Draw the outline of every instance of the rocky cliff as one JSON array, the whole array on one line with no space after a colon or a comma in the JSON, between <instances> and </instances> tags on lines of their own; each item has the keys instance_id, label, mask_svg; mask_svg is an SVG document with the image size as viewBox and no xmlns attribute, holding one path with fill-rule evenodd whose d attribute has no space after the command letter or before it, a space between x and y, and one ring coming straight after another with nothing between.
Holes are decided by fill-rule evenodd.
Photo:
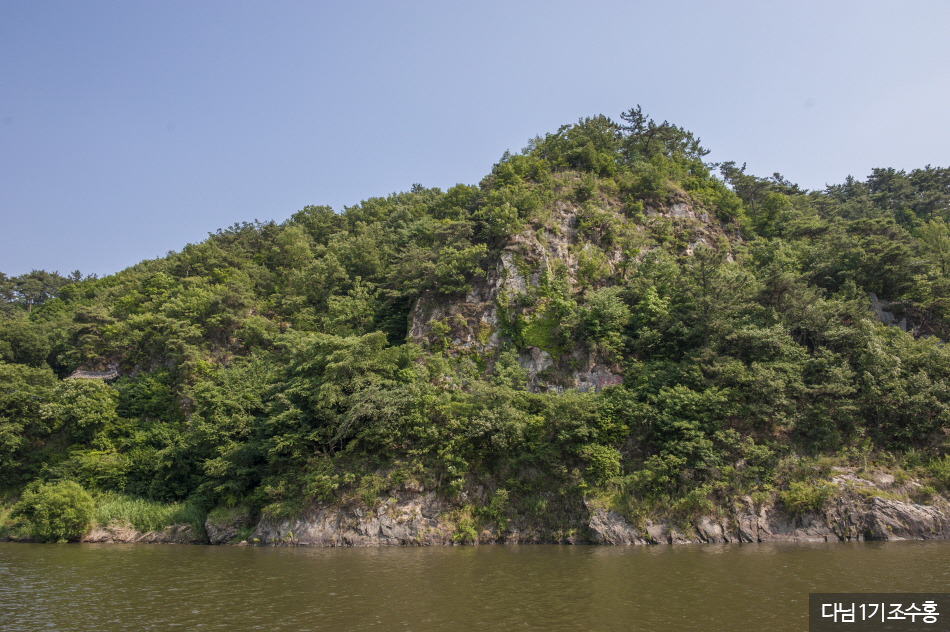
<instances>
[{"instance_id":1,"label":"rocky cliff","mask_svg":"<svg viewBox=\"0 0 950 632\"><path fill-rule=\"evenodd\" d=\"M893 475L883 472L860 475L854 468L836 467L829 481L824 481L835 490L821 510L797 515L786 508L775 496L757 505L749 496L744 497L729 511L720 511L714 516L701 516L685 523L665 520L655 522L648 520L635 527L614 511L603 508L593 508L589 527L592 541L599 544L709 543L789 541L843 541L925 539L950 539L950 504L942 495L924 494L927 504L914 503L911 498L922 486L915 480L898 483Z\"/></svg>"},{"instance_id":2,"label":"rocky cliff","mask_svg":"<svg viewBox=\"0 0 950 632\"><path fill-rule=\"evenodd\" d=\"M640 527L633 527L615 511L595 508L589 525L591 541L596 544L621 545L639 544L728 543L819 541L907 540L950 539L950 506L944 499L933 505L923 505L882 498L848 495L835 499L823 512L792 518L780 506L757 506L746 496L733 513L720 516L703 516L683 526L670 521L647 521Z\"/></svg>"},{"instance_id":3,"label":"rocky cliff","mask_svg":"<svg viewBox=\"0 0 950 632\"><path fill-rule=\"evenodd\" d=\"M651 249L649 235L659 232L668 232L681 242L682 251L689 256L699 244L711 244L724 238L726 226L711 218L709 213L687 196L672 197L667 206L647 206L635 217L624 211L622 203L605 196L593 203L581 205L559 198L540 220L523 231L510 237L500 252L485 265L486 275L473 280L470 292L466 296L449 298L431 293L417 300L410 315L409 339L428 348L443 348L453 355L466 354L484 359L490 369L500 346L512 342L519 350L519 362L528 372L528 390L595 390L621 383L619 368L593 350L581 345L560 349L530 340L513 340L505 333L506 325L520 318L524 324L542 316L538 304L530 305L545 275L563 274L573 293L581 293L590 274L614 277L623 276L623 267L641 259ZM612 233L623 233L624 239L614 239ZM611 230L608 226L622 226L623 230Z\"/></svg>"},{"instance_id":4,"label":"rocky cliff","mask_svg":"<svg viewBox=\"0 0 950 632\"><path fill-rule=\"evenodd\" d=\"M374 509L355 505L336 508L317 508L307 514L293 519L261 521L248 541L264 545L323 546L329 547L346 546L362 547L375 546L452 544L457 525L447 517L453 508L452 504L438 497L432 492L394 492L392 496L381 500Z\"/></svg>"},{"instance_id":5,"label":"rocky cliff","mask_svg":"<svg viewBox=\"0 0 950 632\"><path fill-rule=\"evenodd\" d=\"M542 537L537 530L513 525L501 532L490 524L478 530L467 523L461 504L438 497L434 492L395 490L372 509L356 505L344 507L319 507L296 519L260 521L247 544L286 546L377 546L556 542L572 544L631 545L657 544L893 540L950 539L950 502L935 493L923 505L912 502L905 492L919 485L914 480L898 486L891 475L881 473L873 480L859 477L850 468L838 468L829 483L837 490L821 511L794 516L775 497L757 505L750 497L744 497L732 509L685 519L645 519L634 525L615 510L586 503L588 522L576 524L576 529L555 537Z\"/></svg>"}]
</instances>

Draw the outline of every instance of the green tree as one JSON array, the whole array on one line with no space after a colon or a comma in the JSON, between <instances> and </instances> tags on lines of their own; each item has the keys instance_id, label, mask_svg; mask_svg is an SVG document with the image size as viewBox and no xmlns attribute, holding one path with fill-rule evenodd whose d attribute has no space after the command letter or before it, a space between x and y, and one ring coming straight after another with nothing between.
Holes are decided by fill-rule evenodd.
<instances>
[{"instance_id":1,"label":"green tree","mask_svg":"<svg viewBox=\"0 0 950 632\"><path fill-rule=\"evenodd\" d=\"M700 145L700 140L691 133L666 121L657 123L643 112L639 105L621 114L621 119L627 124L620 126L624 136L623 145L629 161L640 159L647 160L658 155L669 157L680 156L693 160L700 160L710 152Z\"/></svg>"},{"instance_id":2,"label":"green tree","mask_svg":"<svg viewBox=\"0 0 950 632\"><path fill-rule=\"evenodd\" d=\"M687 283L684 289L692 299L692 312L702 332L702 347L709 348L711 333L719 323L723 323L743 298L744 291L750 284L751 278L740 266L728 264L726 260L728 253L723 249L716 250L705 244L699 244L684 265L684 276Z\"/></svg>"},{"instance_id":3,"label":"green tree","mask_svg":"<svg viewBox=\"0 0 950 632\"><path fill-rule=\"evenodd\" d=\"M939 267L941 275L946 276L950 262L950 228L942 219L938 218L926 223L917 230L917 235L928 253Z\"/></svg>"},{"instance_id":4,"label":"green tree","mask_svg":"<svg viewBox=\"0 0 950 632\"><path fill-rule=\"evenodd\" d=\"M61 288L73 282L73 278L60 276L57 272L47 272L43 270L32 270L31 272L14 278L13 282L15 295L18 302L26 307L29 314L36 307L53 298ZM77 270L72 277L79 275Z\"/></svg>"},{"instance_id":5,"label":"green tree","mask_svg":"<svg viewBox=\"0 0 950 632\"><path fill-rule=\"evenodd\" d=\"M342 229L343 219L328 206L308 206L293 214L287 224L299 225L305 230L315 244L326 246L332 236Z\"/></svg>"},{"instance_id":6,"label":"green tree","mask_svg":"<svg viewBox=\"0 0 950 632\"><path fill-rule=\"evenodd\" d=\"M782 226L787 220L792 209L792 205L788 197L782 193L772 192L766 195L761 203L760 210L755 220L755 229L758 234L767 237L774 237L778 235Z\"/></svg>"},{"instance_id":7,"label":"green tree","mask_svg":"<svg viewBox=\"0 0 950 632\"><path fill-rule=\"evenodd\" d=\"M530 153L546 161L555 167L574 169L611 177L618 169L618 152L621 138L620 127L606 116L582 118L576 124L563 126L554 134L548 134L542 139L537 137L529 147Z\"/></svg>"},{"instance_id":8,"label":"green tree","mask_svg":"<svg viewBox=\"0 0 950 632\"><path fill-rule=\"evenodd\" d=\"M591 291L586 294L585 307L581 308L580 318L583 335L594 344L595 348L603 352L605 356L618 359L625 346L624 331L631 319L631 314L630 310L621 298L622 290L619 286L613 286Z\"/></svg>"},{"instance_id":9,"label":"green tree","mask_svg":"<svg viewBox=\"0 0 950 632\"><path fill-rule=\"evenodd\" d=\"M45 443L54 428L51 422L43 413L43 406L52 399L56 382L55 375L47 368L33 368L22 365L11 365L0 362L0 417L0 487L10 488L34 476L49 455Z\"/></svg>"},{"instance_id":10,"label":"green tree","mask_svg":"<svg viewBox=\"0 0 950 632\"><path fill-rule=\"evenodd\" d=\"M915 188L905 172L896 170L892 168L884 169L874 168L867 182L871 197L875 204L891 213L901 224L906 226L911 221L912 213L908 212L913 201Z\"/></svg>"},{"instance_id":11,"label":"green tree","mask_svg":"<svg viewBox=\"0 0 950 632\"><path fill-rule=\"evenodd\" d=\"M357 277L351 290L344 296L331 296L328 300L328 307L326 312L324 329L325 333L342 336L355 335L361 335L367 332L372 322L377 303L374 292Z\"/></svg>"},{"instance_id":12,"label":"green tree","mask_svg":"<svg viewBox=\"0 0 950 632\"><path fill-rule=\"evenodd\" d=\"M108 437L108 431L112 430L118 421L117 408L119 394L117 390L98 380L68 379L58 382L53 400L43 409L43 414L51 423L54 428L63 430L70 443L77 443L89 448L94 446L101 449L112 447Z\"/></svg>"},{"instance_id":13,"label":"green tree","mask_svg":"<svg viewBox=\"0 0 950 632\"><path fill-rule=\"evenodd\" d=\"M719 170L726 182L730 185L742 201L749 205L754 226L758 224L759 207L772 188L772 183L767 179L758 177L745 173L746 169L745 162L741 168L737 167L735 162L730 161L719 164Z\"/></svg>"},{"instance_id":14,"label":"green tree","mask_svg":"<svg viewBox=\"0 0 950 632\"><path fill-rule=\"evenodd\" d=\"M52 349L52 345L48 335L43 330L42 325L23 317L7 319L0 321L0 360L11 363L22 364L34 367L46 366L47 359Z\"/></svg>"}]
</instances>

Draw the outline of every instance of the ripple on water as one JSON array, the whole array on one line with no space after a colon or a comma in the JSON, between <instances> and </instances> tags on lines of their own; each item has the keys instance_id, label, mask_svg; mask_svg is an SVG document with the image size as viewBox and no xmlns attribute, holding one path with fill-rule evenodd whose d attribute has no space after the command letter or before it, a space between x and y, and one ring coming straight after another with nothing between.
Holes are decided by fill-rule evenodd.
<instances>
[{"instance_id":1,"label":"ripple on water","mask_svg":"<svg viewBox=\"0 0 950 632\"><path fill-rule=\"evenodd\" d=\"M894 542L631 547L507 546L357 549L291 549L147 545L54 545L0 544L0 627L4 630L333 630L468 630L472 629L617 630L806 629L808 592L946 592L950 570L950 542Z\"/></svg>"}]
</instances>

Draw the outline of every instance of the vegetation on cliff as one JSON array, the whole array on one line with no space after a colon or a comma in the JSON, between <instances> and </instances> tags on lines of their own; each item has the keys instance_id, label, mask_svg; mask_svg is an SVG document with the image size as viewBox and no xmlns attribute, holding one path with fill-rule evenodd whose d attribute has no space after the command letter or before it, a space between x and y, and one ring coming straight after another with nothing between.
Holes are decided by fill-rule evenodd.
<instances>
[{"instance_id":1,"label":"vegetation on cliff","mask_svg":"<svg viewBox=\"0 0 950 632\"><path fill-rule=\"evenodd\" d=\"M806 192L777 174L761 179L732 163L707 164L698 138L673 124L654 122L637 107L615 121L598 115L534 139L520 154L505 154L478 186L458 185L445 192L416 185L407 192L366 200L341 212L309 205L283 223L245 223L211 233L206 241L100 279L41 272L0 280L0 483L8 497L38 498L68 480L104 499L135 498L205 508L243 506L272 516L296 514L313 503L374 502L391 488L421 486L458 501L461 539L482 524L554 534L575 530L592 498L634 518L656 512L687 515L728 504L741 495L776 496L794 510L819 502L825 488L810 486L809 465L823 455L857 463L869 460L925 470L936 492L946 488L950 411L950 276L950 168L877 169L867 178ZM74 370L104 371L116 367L115 381L68 379ZM889 302L874 313L869 296Z\"/></svg>"}]
</instances>

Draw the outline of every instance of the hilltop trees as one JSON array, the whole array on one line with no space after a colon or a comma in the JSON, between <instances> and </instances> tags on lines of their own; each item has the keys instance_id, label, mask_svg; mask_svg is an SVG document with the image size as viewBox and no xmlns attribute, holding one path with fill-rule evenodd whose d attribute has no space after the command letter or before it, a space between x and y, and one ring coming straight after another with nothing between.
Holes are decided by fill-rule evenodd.
<instances>
[{"instance_id":1,"label":"hilltop trees","mask_svg":"<svg viewBox=\"0 0 950 632\"><path fill-rule=\"evenodd\" d=\"M60 289L83 278L78 270L73 272L68 276L64 277L55 272L48 272L44 270L34 270L28 273L12 278L0 272L0 313L9 316L20 310L24 310L29 314L34 309L54 297Z\"/></svg>"},{"instance_id":2,"label":"hilltop trees","mask_svg":"<svg viewBox=\"0 0 950 632\"><path fill-rule=\"evenodd\" d=\"M649 160L655 156L672 157L681 156L689 160L700 160L710 152L700 145L701 140L688 131L667 122L657 123L643 112L639 105L619 115L626 124L619 127L623 134L623 149L628 161L634 162L639 159Z\"/></svg>"}]
</instances>

